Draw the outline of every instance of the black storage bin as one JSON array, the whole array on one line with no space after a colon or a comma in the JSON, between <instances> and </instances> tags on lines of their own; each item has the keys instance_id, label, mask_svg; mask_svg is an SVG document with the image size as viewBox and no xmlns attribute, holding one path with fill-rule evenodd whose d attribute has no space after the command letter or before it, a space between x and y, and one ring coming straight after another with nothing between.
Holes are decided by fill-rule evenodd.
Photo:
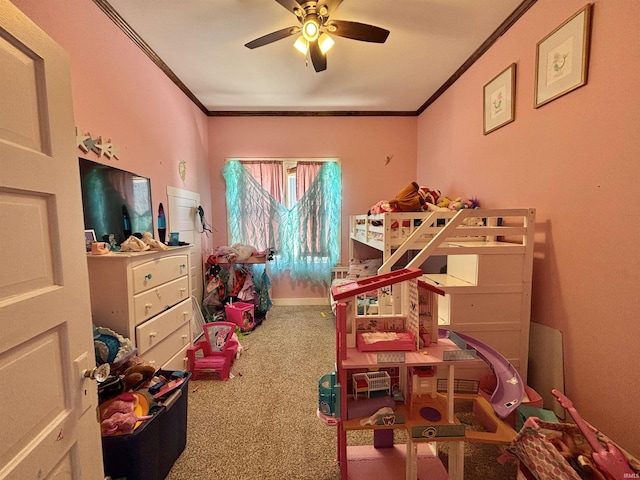
<instances>
[{"instance_id":1,"label":"black storage bin","mask_svg":"<svg viewBox=\"0 0 640 480\"><path fill-rule=\"evenodd\" d=\"M162 480L166 478L174 463L181 454L186 444L188 393L188 384L191 374L186 372L185 381L174 391L176 396L168 395L166 405L159 408L152 419L142 423L132 434L102 437L102 444L104 471L105 475L115 479L125 478L129 480ZM165 377L170 378L172 372L161 372Z\"/></svg>"}]
</instances>

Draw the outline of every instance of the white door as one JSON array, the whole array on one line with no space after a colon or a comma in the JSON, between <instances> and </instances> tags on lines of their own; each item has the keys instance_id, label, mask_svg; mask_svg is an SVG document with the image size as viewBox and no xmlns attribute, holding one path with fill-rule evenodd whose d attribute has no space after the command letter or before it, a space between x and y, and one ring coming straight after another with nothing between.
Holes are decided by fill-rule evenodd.
<instances>
[{"instance_id":1,"label":"white door","mask_svg":"<svg viewBox=\"0 0 640 480\"><path fill-rule=\"evenodd\" d=\"M200 197L199 193L169 186L167 186L168 208L168 224L170 232L179 232L179 239L191 245L190 252L191 278L192 294L197 300L200 305L203 297L203 267L201 241L201 226L199 214L197 209L200 205Z\"/></svg>"},{"instance_id":2,"label":"white door","mask_svg":"<svg viewBox=\"0 0 640 480\"><path fill-rule=\"evenodd\" d=\"M97 391L95 381L82 378L82 372L95 364L92 333L81 197L72 103L69 64L66 53L7 0L0 0L0 386L0 479L101 479L103 474L99 425L96 419Z\"/></svg>"}]
</instances>

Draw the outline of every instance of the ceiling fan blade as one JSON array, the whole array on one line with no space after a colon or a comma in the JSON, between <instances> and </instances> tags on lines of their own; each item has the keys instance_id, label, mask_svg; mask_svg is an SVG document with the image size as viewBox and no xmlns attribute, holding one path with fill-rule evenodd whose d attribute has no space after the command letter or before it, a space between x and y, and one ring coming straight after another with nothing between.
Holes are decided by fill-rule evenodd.
<instances>
[{"instance_id":1,"label":"ceiling fan blade","mask_svg":"<svg viewBox=\"0 0 640 480\"><path fill-rule=\"evenodd\" d=\"M321 51L317 41L309 42L309 52L314 68L316 72L320 72L326 70L327 66L327 60L325 55Z\"/></svg>"},{"instance_id":2,"label":"ceiling fan blade","mask_svg":"<svg viewBox=\"0 0 640 480\"><path fill-rule=\"evenodd\" d=\"M301 5L295 0L276 0L276 2L288 10L290 13L294 13L295 9L300 9Z\"/></svg>"},{"instance_id":3,"label":"ceiling fan blade","mask_svg":"<svg viewBox=\"0 0 640 480\"><path fill-rule=\"evenodd\" d=\"M332 20L327 23L326 27L329 33L334 35L361 41L376 43L384 43L386 40L390 32L385 29L371 25L356 22L340 20Z\"/></svg>"},{"instance_id":4,"label":"ceiling fan blade","mask_svg":"<svg viewBox=\"0 0 640 480\"><path fill-rule=\"evenodd\" d=\"M252 49L263 46L276 41L283 39L300 32L300 27L294 26L295 27L290 27L279 30L263 36L245 44L245 47Z\"/></svg>"},{"instance_id":5,"label":"ceiling fan blade","mask_svg":"<svg viewBox=\"0 0 640 480\"><path fill-rule=\"evenodd\" d=\"M326 5L328 12L327 16L330 17L342 2L344 0L319 0L318 2L318 6L325 5Z\"/></svg>"}]
</instances>

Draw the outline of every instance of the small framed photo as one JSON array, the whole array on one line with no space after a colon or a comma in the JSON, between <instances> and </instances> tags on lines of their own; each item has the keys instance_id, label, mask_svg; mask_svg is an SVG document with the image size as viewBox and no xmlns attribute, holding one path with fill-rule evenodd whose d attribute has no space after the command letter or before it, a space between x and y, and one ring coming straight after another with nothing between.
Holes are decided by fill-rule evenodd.
<instances>
[{"instance_id":1,"label":"small framed photo","mask_svg":"<svg viewBox=\"0 0 640 480\"><path fill-rule=\"evenodd\" d=\"M484 86L483 96L484 106L484 119L483 126L485 135L515 120L515 88L516 66L514 62Z\"/></svg>"},{"instance_id":2,"label":"small framed photo","mask_svg":"<svg viewBox=\"0 0 640 480\"><path fill-rule=\"evenodd\" d=\"M91 249L92 243L97 241L96 239L96 235L94 230L84 230L86 252L91 252Z\"/></svg>"},{"instance_id":3,"label":"small framed photo","mask_svg":"<svg viewBox=\"0 0 640 480\"><path fill-rule=\"evenodd\" d=\"M534 107L537 108L586 84L587 80L590 38L592 10L592 4L588 4L581 9L537 44L536 58L535 92Z\"/></svg>"}]
</instances>

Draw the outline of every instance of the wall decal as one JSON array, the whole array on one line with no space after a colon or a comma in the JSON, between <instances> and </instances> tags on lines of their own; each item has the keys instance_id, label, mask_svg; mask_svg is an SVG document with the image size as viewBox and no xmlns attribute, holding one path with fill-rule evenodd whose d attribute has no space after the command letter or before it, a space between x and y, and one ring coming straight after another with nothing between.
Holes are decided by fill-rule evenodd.
<instances>
[{"instance_id":1,"label":"wall decal","mask_svg":"<svg viewBox=\"0 0 640 480\"><path fill-rule=\"evenodd\" d=\"M85 153L92 151L99 157L105 156L109 159L120 159L117 155L117 148L110 139L104 142L101 135L93 139L89 132L82 134L76 126L76 142L79 149Z\"/></svg>"},{"instance_id":2,"label":"wall decal","mask_svg":"<svg viewBox=\"0 0 640 480\"><path fill-rule=\"evenodd\" d=\"M186 165L186 161L182 160L180 160L178 168L180 177L184 183L184 180L185 182L187 168Z\"/></svg>"}]
</instances>

